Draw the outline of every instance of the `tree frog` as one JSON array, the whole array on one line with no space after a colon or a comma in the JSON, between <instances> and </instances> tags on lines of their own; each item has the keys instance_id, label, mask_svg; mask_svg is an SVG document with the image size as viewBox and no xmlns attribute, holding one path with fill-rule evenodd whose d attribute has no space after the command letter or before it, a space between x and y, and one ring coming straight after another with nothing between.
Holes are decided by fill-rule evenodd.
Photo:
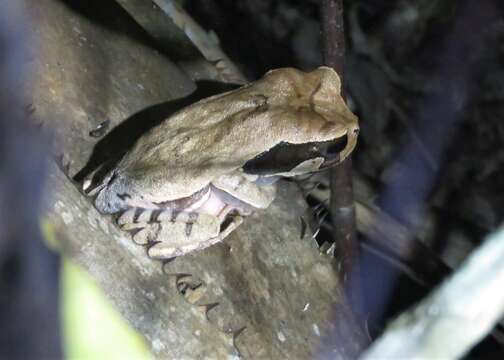
<instances>
[{"instance_id":1,"label":"tree frog","mask_svg":"<svg viewBox=\"0 0 504 360\"><path fill-rule=\"evenodd\" d=\"M349 110L340 94L340 79L335 71L327 67L321 67L308 73L290 67L269 71L260 79L235 90L204 99L177 112L142 136L124 157L89 194L96 195L94 203L97 209L104 214L118 214L117 221L121 229L131 232L134 242L151 245L147 251L152 258L171 258L204 248L221 241L242 223L244 217L269 206L275 197L276 181L280 176L288 177L320 170L343 161L354 150L359 129L357 117ZM333 156L325 155L325 148L336 141L345 143L344 148Z\"/></svg>"}]
</instances>

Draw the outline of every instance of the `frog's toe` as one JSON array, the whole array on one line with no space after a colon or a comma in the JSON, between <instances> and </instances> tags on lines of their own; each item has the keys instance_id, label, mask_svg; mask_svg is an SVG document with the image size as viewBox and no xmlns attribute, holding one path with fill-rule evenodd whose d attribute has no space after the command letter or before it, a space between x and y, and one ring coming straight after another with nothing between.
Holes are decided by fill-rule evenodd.
<instances>
[{"instance_id":1,"label":"frog's toe","mask_svg":"<svg viewBox=\"0 0 504 360\"><path fill-rule=\"evenodd\" d=\"M199 217L200 221L213 221L214 217L210 215L202 214L198 214L194 212L185 212L169 209L152 209L137 207L132 207L122 212L117 219L118 226L130 223L172 223L176 222L189 223L195 222Z\"/></svg>"},{"instance_id":2,"label":"frog's toe","mask_svg":"<svg viewBox=\"0 0 504 360\"><path fill-rule=\"evenodd\" d=\"M146 209L137 207L133 207L128 209L120 214L117 220L118 225L122 226L128 224L141 223L145 223L150 222L153 216L153 212L155 212L158 210Z\"/></svg>"},{"instance_id":3,"label":"frog's toe","mask_svg":"<svg viewBox=\"0 0 504 360\"><path fill-rule=\"evenodd\" d=\"M180 249L166 244L162 242L156 242L151 246L149 247L148 252L149 257L156 259L166 259L180 256L186 253Z\"/></svg>"},{"instance_id":4,"label":"frog's toe","mask_svg":"<svg viewBox=\"0 0 504 360\"><path fill-rule=\"evenodd\" d=\"M241 224L242 218L238 216L226 217L227 213L223 213L221 217L191 212L183 212L167 209L147 209L135 207L126 210L119 215L117 222L121 229L130 233L135 243L143 245L149 244L148 254L153 258L164 259L183 255L192 251L203 249L222 240Z\"/></svg>"},{"instance_id":5,"label":"frog's toe","mask_svg":"<svg viewBox=\"0 0 504 360\"><path fill-rule=\"evenodd\" d=\"M126 223L120 226L122 230L127 231L131 235L134 242L140 245L145 245L149 243L157 240L158 234L160 230L160 224L150 224L142 222L143 223Z\"/></svg>"},{"instance_id":6,"label":"frog's toe","mask_svg":"<svg viewBox=\"0 0 504 360\"><path fill-rule=\"evenodd\" d=\"M222 240L223 239L219 237L215 237L199 241L182 244L176 244L169 242L159 241L153 242L153 245L149 247L148 251L148 255L152 258L157 259L167 259L184 255L195 250L201 250Z\"/></svg>"},{"instance_id":7,"label":"frog's toe","mask_svg":"<svg viewBox=\"0 0 504 360\"><path fill-rule=\"evenodd\" d=\"M183 229L181 226L177 231L177 227L162 228L164 227L162 225L154 244L148 249L148 254L151 258L160 259L166 259L180 256L196 250L201 250L206 248L223 240L235 229L243 222L243 217L237 216L231 219L224 227L222 231L217 231L210 237L204 237L203 234L194 233L194 237L189 236L187 224L185 226L185 231L186 237L176 236L177 232Z\"/></svg>"}]
</instances>

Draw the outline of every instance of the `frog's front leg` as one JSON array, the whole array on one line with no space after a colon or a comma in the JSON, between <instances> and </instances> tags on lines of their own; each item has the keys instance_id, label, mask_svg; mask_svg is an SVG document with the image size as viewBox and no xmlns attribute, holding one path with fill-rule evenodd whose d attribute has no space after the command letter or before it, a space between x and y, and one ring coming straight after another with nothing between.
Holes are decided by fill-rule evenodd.
<instances>
[{"instance_id":1,"label":"frog's front leg","mask_svg":"<svg viewBox=\"0 0 504 360\"><path fill-rule=\"evenodd\" d=\"M224 210L217 216L202 213L182 211L167 209L147 209L135 207L129 209L121 214L117 221L121 229L130 232L135 242L141 244L153 243L148 252L150 257L164 259L183 255L191 251L205 248L222 240L244 221L241 216L227 216L229 211Z\"/></svg>"}]
</instances>

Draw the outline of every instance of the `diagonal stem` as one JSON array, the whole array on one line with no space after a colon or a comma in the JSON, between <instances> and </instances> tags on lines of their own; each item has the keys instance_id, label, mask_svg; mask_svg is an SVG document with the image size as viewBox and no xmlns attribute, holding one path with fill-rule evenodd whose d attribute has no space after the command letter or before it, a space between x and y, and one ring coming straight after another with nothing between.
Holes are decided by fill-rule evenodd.
<instances>
[{"instance_id":1,"label":"diagonal stem","mask_svg":"<svg viewBox=\"0 0 504 360\"><path fill-rule=\"evenodd\" d=\"M330 207L334 229L333 238L339 250L338 259L341 265L341 278L346 284L352 274L357 278L358 245L356 236L355 217L355 209L353 196L352 175L352 160L348 158L343 163L332 169L330 176L331 184L331 196ZM328 66L333 67L339 74L343 82L344 76L345 40L344 32L343 0L323 0L321 7L324 63Z\"/></svg>"},{"instance_id":2,"label":"diagonal stem","mask_svg":"<svg viewBox=\"0 0 504 360\"><path fill-rule=\"evenodd\" d=\"M353 330L345 335L348 339L357 344L360 349L365 347L368 339L364 336L363 323L361 316L362 304L360 273L358 262L359 256L359 246L356 234L356 224L352 177L352 162L349 156L343 163L332 169L330 174L331 190L330 208L333 226L333 238L338 249L337 256L340 266L340 276L343 286L346 290L346 297L350 307L354 310L352 324L346 324ZM343 82L344 78L345 44L345 35L343 11L343 0L321 0L321 15L324 63L337 71ZM344 90L342 94L345 99Z\"/></svg>"}]
</instances>

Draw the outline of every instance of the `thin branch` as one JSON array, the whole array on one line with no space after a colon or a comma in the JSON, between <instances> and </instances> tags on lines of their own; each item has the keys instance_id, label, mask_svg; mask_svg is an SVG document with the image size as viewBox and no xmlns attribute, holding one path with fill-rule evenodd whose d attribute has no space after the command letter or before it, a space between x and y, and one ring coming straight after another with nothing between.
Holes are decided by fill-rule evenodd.
<instances>
[{"instance_id":1,"label":"thin branch","mask_svg":"<svg viewBox=\"0 0 504 360\"><path fill-rule=\"evenodd\" d=\"M343 0L323 0L321 7L321 14L323 38L323 55L325 65L332 67L342 76L344 68L345 48L344 23L343 12Z\"/></svg>"},{"instance_id":2,"label":"thin branch","mask_svg":"<svg viewBox=\"0 0 504 360\"><path fill-rule=\"evenodd\" d=\"M341 165L332 169L330 174L331 190L330 208L334 230L333 238L338 249L337 255L340 265L340 278L345 289L348 302L353 311L351 323L347 324L352 330L344 335L342 340L347 339L359 344L360 349L367 345L368 339L365 334L363 321L360 317L362 306L362 295L358 261L359 246L357 242L355 212L352 178L352 162L349 156ZM344 20L343 13L343 0L323 0L321 4L321 15L323 50L324 63L337 71L343 82L344 78L345 44ZM346 94L342 93L344 99Z\"/></svg>"},{"instance_id":3,"label":"thin branch","mask_svg":"<svg viewBox=\"0 0 504 360\"><path fill-rule=\"evenodd\" d=\"M504 293L501 288L504 281L504 227L490 237L477 251L472 254L459 271L455 274L431 295L413 309L402 315L389 326L383 336L375 342L371 348L364 355L363 359L388 358L404 358L427 359L434 358L453 359L462 357L476 344L488 334L504 314Z\"/></svg>"},{"instance_id":4,"label":"thin branch","mask_svg":"<svg viewBox=\"0 0 504 360\"><path fill-rule=\"evenodd\" d=\"M355 211L352 181L352 162L349 158L331 171L331 195L330 208L334 227L333 238L339 250L337 254L341 265L341 278L346 283L352 273L354 280L358 279L358 248L356 233ZM333 68L338 72L343 82L344 74L345 40L343 10L343 0L323 0L321 7L322 30L323 36L323 49L324 63Z\"/></svg>"}]
</instances>

